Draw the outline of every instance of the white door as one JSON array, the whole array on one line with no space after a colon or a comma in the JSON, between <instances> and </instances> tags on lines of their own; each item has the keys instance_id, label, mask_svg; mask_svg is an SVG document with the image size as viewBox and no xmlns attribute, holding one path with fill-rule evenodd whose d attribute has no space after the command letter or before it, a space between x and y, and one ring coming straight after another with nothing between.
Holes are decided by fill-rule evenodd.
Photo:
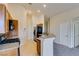
<instances>
[{"instance_id":1,"label":"white door","mask_svg":"<svg viewBox=\"0 0 79 59\"><path fill-rule=\"evenodd\" d=\"M60 24L60 43L66 46L69 46L69 24L67 23L62 23L64 24Z\"/></svg>"},{"instance_id":2,"label":"white door","mask_svg":"<svg viewBox=\"0 0 79 59\"><path fill-rule=\"evenodd\" d=\"M76 48L79 44L79 22L77 22L75 23L74 32L74 40L75 46Z\"/></svg>"}]
</instances>

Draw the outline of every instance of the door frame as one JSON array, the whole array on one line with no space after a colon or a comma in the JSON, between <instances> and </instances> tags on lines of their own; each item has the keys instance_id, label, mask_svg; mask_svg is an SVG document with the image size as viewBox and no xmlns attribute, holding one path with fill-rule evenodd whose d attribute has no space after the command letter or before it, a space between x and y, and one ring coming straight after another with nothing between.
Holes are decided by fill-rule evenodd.
<instances>
[{"instance_id":1,"label":"door frame","mask_svg":"<svg viewBox=\"0 0 79 59\"><path fill-rule=\"evenodd\" d=\"M69 40L69 37L70 39L72 38L70 38L71 35L69 36L69 34L68 31L70 30L68 29L70 25L69 26L70 22L64 22L60 24L60 42L63 45L67 46L67 47L71 48L71 44L69 44L67 40ZM67 25L63 27L66 27L66 32L65 32L66 34L64 34L64 36L67 39L66 41L64 41L64 42L66 42L66 43L63 43L63 41L61 40L63 34L61 34L62 32L61 30L63 25ZM67 27L66 26L67 26ZM65 31L65 30L64 30ZM66 41L67 41L67 42Z\"/></svg>"},{"instance_id":2,"label":"door frame","mask_svg":"<svg viewBox=\"0 0 79 59\"><path fill-rule=\"evenodd\" d=\"M71 31L71 41L72 39L71 44L72 44L71 47L74 48L75 48L75 25L78 21L79 23L79 18L76 18L72 20L71 23L72 24L71 27L72 28Z\"/></svg>"}]
</instances>

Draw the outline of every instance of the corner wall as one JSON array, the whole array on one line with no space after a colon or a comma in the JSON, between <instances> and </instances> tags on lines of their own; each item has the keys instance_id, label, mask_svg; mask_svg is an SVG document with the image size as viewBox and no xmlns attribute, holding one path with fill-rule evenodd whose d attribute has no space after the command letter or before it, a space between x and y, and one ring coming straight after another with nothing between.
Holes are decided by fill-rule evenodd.
<instances>
[{"instance_id":1,"label":"corner wall","mask_svg":"<svg viewBox=\"0 0 79 59\"><path fill-rule=\"evenodd\" d=\"M56 39L55 42L61 44L62 44L60 38L60 24L64 22L69 22L76 17L79 17L79 8L76 8L76 9L64 12L64 13L56 15L56 16L50 18L50 33L54 33L52 34L56 35ZM71 47L72 45L72 41L71 43L70 41ZM64 40L63 38L62 42ZM69 40L71 41L71 39ZM62 33L62 35L63 35L63 34Z\"/></svg>"},{"instance_id":2,"label":"corner wall","mask_svg":"<svg viewBox=\"0 0 79 59\"><path fill-rule=\"evenodd\" d=\"M27 15L26 17L27 12L23 7L17 4L13 3L14 4L6 4L6 6L9 12L14 20L18 20L19 26L19 37L22 44L26 39L27 37L27 23L26 25L27 19Z\"/></svg>"}]
</instances>

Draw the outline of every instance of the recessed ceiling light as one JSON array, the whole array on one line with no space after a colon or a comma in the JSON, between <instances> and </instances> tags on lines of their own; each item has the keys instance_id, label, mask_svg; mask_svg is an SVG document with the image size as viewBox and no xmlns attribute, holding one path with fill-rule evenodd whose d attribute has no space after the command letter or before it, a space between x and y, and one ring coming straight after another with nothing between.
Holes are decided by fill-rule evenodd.
<instances>
[{"instance_id":1,"label":"recessed ceiling light","mask_svg":"<svg viewBox=\"0 0 79 59\"><path fill-rule=\"evenodd\" d=\"M45 4L43 6L45 9L47 5Z\"/></svg>"},{"instance_id":2,"label":"recessed ceiling light","mask_svg":"<svg viewBox=\"0 0 79 59\"><path fill-rule=\"evenodd\" d=\"M40 13L40 10L37 10L38 13Z\"/></svg>"}]
</instances>

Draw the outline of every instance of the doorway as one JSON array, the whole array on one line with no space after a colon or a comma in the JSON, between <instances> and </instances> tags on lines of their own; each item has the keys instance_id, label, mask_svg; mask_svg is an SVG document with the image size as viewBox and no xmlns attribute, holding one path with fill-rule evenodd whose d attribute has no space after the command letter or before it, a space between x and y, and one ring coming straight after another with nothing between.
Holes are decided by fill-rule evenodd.
<instances>
[{"instance_id":1,"label":"doorway","mask_svg":"<svg viewBox=\"0 0 79 59\"><path fill-rule=\"evenodd\" d=\"M79 46L79 22L75 22L74 27L74 42L75 44L74 45L75 47Z\"/></svg>"},{"instance_id":2,"label":"doorway","mask_svg":"<svg viewBox=\"0 0 79 59\"><path fill-rule=\"evenodd\" d=\"M43 31L43 24L37 24L35 28L34 26L34 38L38 38L42 35Z\"/></svg>"}]
</instances>

